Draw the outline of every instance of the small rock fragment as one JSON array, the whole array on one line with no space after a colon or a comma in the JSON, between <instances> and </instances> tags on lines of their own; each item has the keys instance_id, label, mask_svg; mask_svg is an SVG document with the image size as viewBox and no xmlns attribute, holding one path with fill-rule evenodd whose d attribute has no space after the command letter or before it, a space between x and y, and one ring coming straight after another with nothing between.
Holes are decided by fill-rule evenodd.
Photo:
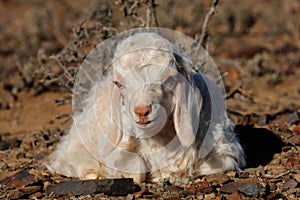
<instances>
[{"instance_id":1,"label":"small rock fragment","mask_svg":"<svg viewBox=\"0 0 300 200\"><path fill-rule=\"evenodd\" d=\"M170 192L178 192L183 190L183 188L179 186L166 186L165 189L165 191Z\"/></svg>"},{"instance_id":2,"label":"small rock fragment","mask_svg":"<svg viewBox=\"0 0 300 200\"><path fill-rule=\"evenodd\" d=\"M29 195L39 191L43 188L40 186L29 186L27 187L18 189L20 194L21 194L21 196L25 195Z\"/></svg>"},{"instance_id":3,"label":"small rock fragment","mask_svg":"<svg viewBox=\"0 0 300 200\"><path fill-rule=\"evenodd\" d=\"M296 112L292 112L294 113L289 114L288 121L287 119L287 124L291 125L292 124L298 121L299 119L298 113Z\"/></svg>"},{"instance_id":4,"label":"small rock fragment","mask_svg":"<svg viewBox=\"0 0 300 200\"><path fill-rule=\"evenodd\" d=\"M286 199L283 194L277 193L273 193L269 194L266 198L266 200L270 200L281 199Z\"/></svg>"},{"instance_id":5,"label":"small rock fragment","mask_svg":"<svg viewBox=\"0 0 300 200\"><path fill-rule=\"evenodd\" d=\"M288 180L283 183L283 188L286 189L293 189L297 187L298 183L297 181L291 178L291 179Z\"/></svg>"},{"instance_id":6,"label":"small rock fragment","mask_svg":"<svg viewBox=\"0 0 300 200\"><path fill-rule=\"evenodd\" d=\"M15 188L17 189L22 188L28 185L35 183L36 181L34 177L35 176L31 174L26 170L22 170L11 176L5 178L0 181L1 183L6 185L7 187L11 188Z\"/></svg>"},{"instance_id":7,"label":"small rock fragment","mask_svg":"<svg viewBox=\"0 0 300 200\"><path fill-rule=\"evenodd\" d=\"M273 117L268 114L264 115L263 115L259 117L257 124L259 126L263 126L269 124L271 119L273 119L271 118Z\"/></svg>"},{"instance_id":8,"label":"small rock fragment","mask_svg":"<svg viewBox=\"0 0 300 200\"><path fill-rule=\"evenodd\" d=\"M197 191L197 190L195 186L189 186L191 187L187 187L186 190L187 194L191 195L195 195Z\"/></svg>"},{"instance_id":9,"label":"small rock fragment","mask_svg":"<svg viewBox=\"0 0 300 200\"><path fill-rule=\"evenodd\" d=\"M250 173L248 172L238 172L237 174L239 178L240 178L244 179L249 178Z\"/></svg>"},{"instance_id":10,"label":"small rock fragment","mask_svg":"<svg viewBox=\"0 0 300 200\"><path fill-rule=\"evenodd\" d=\"M222 173L217 173L219 174L208 175L205 177L208 182L214 182L212 183L222 184L227 182L231 180L230 179L226 174Z\"/></svg>"},{"instance_id":11,"label":"small rock fragment","mask_svg":"<svg viewBox=\"0 0 300 200\"><path fill-rule=\"evenodd\" d=\"M8 195L9 199L16 199L20 198L20 195L18 189L13 189L15 190L10 190L8 194L9 196Z\"/></svg>"},{"instance_id":12,"label":"small rock fragment","mask_svg":"<svg viewBox=\"0 0 300 200\"><path fill-rule=\"evenodd\" d=\"M237 173L236 171L230 171L225 174L229 177L234 178L235 178Z\"/></svg>"},{"instance_id":13,"label":"small rock fragment","mask_svg":"<svg viewBox=\"0 0 300 200\"><path fill-rule=\"evenodd\" d=\"M251 183L245 184L241 186L238 190L243 193L247 195L248 196L253 196L259 194L261 187L259 183L257 182L253 182Z\"/></svg>"},{"instance_id":14,"label":"small rock fragment","mask_svg":"<svg viewBox=\"0 0 300 200\"><path fill-rule=\"evenodd\" d=\"M277 187L276 183L273 182L269 182L268 184L270 192L271 191L275 191L277 188Z\"/></svg>"},{"instance_id":15,"label":"small rock fragment","mask_svg":"<svg viewBox=\"0 0 300 200\"><path fill-rule=\"evenodd\" d=\"M248 172L250 176L251 175L258 175L266 173L265 172L264 168L261 166L260 166L256 168L249 168L245 169L245 172Z\"/></svg>"},{"instance_id":16,"label":"small rock fragment","mask_svg":"<svg viewBox=\"0 0 300 200\"><path fill-rule=\"evenodd\" d=\"M241 200L244 198L240 195L242 194L240 194L236 191L226 197L226 200Z\"/></svg>"},{"instance_id":17,"label":"small rock fragment","mask_svg":"<svg viewBox=\"0 0 300 200\"><path fill-rule=\"evenodd\" d=\"M146 189L144 189L140 191L134 193L134 197L137 198L144 197L144 195L150 195L154 194L148 191L150 190Z\"/></svg>"},{"instance_id":18,"label":"small rock fragment","mask_svg":"<svg viewBox=\"0 0 300 200\"><path fill-rule=\"evenodd\" d=\"M287 141L295 145L299 145L300 147L300 134L296 135L294 135L286 140L289 140Z\"/></svg>"},{"instance_id":19,"label":"small rock fragment","mask_svg":"<svg viewBox=\"0 0 300 200\"><path fill-rule=\"evenodd\" d=\"M4 140L0 140L0 151L1 151L13 148L15 147L19 147L21 143L21 141L16 138L12 138L14 139Z\"/></svg>"},{"instance_id":20,"label":"small rock fragment","mask_svg":"<svg viewBox=\"0 0 300 200\"><path fill-rule=\"evenodd\" d=\"M297 173L298 174L294 174L293 177L299 184L300 182L300 170L296 171Z\"/></svg>"},{"instance_id":21,"label":"small rock fragment","mask_svg":"<svg viewBox=\"0 0 300 200\"><path fill-rule=\"evenodd\" d=\"M43 193L41 192L37 192L29 196L29 199L37 199L42 197L43 195Z\"/></svg>"},{"instance_id":22,"label":"small rock fragment","mask_svg":"<svg viewBox=\"0 0 300 200\"><path fill-rule=\"evenodd\" d=\"M101 200L106 199L105 196L105 194L103 193L99 193L101 194L96 194L93 199L96 200Z\"/></svg>"},{"instance_id":23,"label":"small rock fragment","mask_svg":"<svg viewBox=\"0 0 300 200\"><path fill-rule=\"evenodd\" d=\"M220 192L230 194L236 191L239 191L249 196L258 195L261 190L261 186L257 179L249 178L247 179L238 180L235 182L233 182L225 184L221 187Z\"/></svg>"},{"instance_id":24,"label":"small rock fragment","mask_svg":"<svg viewBox=\"0 0 300 200\"><path fill-rule=\"evenodd\" d=\"M212 200L216 198L216 194L214 193L210 193L212 194L208 194L204 195L204 200Z\"/></svg>"},{"instance_id":25,"label":"small rock fragment","mask_svg":"<svg viewBox=\"0 0 300 200\"><path fill-rule=\"evenodd\" d=\"M220 190L220 192L228 194L230 194L238 190L239 187L241 187L240 183L236 182L232 182L228 183L222 186Z\"/></svg>"},{"instance_id":26,"label":"small rock fragment","mask_svg":"<svg viewBox=\"0 0 300 200\"><path fill-rule=\"evenodd\" d=\"M40 186L29 186L24 188L11 190L9 192L9 199L18 199L25 195L29 195L39 191L43 188Z\"/></svg>"},{"instance_id":27,"label":"small rock fragment","mask_svg":"<svg viewBox=\"0 0 300 200\"><path fill-rule=\"evenodd\" d=\"M210 182L198 182L196 183L195 183L197 187L196 188L196 192L199 193L205 194L210 193L213 191L213 188Z\"/></svg>"},{"instance_id":28,"label":"small rock fragment","mask_svg":"<svg viewBox=\"0 0 300 200\"><path fill-rule=\"evenodd\" d=\"M293 132L297 134L300 134L300 124L296 124L298 125L294 125L291 127Z\"/></svg>"}]
</instances>

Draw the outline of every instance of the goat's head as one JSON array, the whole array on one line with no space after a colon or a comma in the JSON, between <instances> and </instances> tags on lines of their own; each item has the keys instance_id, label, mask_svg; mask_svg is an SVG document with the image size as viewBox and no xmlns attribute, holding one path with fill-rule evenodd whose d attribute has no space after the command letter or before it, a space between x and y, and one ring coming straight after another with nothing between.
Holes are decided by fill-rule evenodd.
<instances>
[{"instance_id":1,"label":"goat's head","mask_svg":"<svg viewBox=\"0 0 300 200\"><path fill-rule=\"evenodd\" d=\"M193 85L189 71L183 63L181 56L175 56L174 50L170 42L155 33L139 33L126 39L118 45L115 54L113 64L113 84L114 84L112 100L112 109L116 121L122 129L130 131L136 137L150 137L159 132L165 125L167 121L173 122L177 135L182 143L186 143L190 144L194 139L198 126L198 121L201 104L200 95ZM130 130L134 127L134 131Z\"/></svg>"}]
</instances>

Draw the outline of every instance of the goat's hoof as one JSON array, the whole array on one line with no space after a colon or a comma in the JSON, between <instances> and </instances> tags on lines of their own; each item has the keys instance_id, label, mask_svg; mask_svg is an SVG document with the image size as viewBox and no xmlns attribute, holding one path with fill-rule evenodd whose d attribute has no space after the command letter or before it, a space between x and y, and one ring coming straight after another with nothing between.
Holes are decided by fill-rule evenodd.
<instances>
[{"instance_id":1,"label":"goat's hoof","mask_svg":"<svg viewBox=\"0 0 300 200\"><path fill-rule=\"evenodd\" d=\"M98 173L97 173L92 170L88 170L85 172L84 173L82 177L82 179L87 179L85 180L90 179L97 179L99 177Z\"/></svg>"}]
</instances>

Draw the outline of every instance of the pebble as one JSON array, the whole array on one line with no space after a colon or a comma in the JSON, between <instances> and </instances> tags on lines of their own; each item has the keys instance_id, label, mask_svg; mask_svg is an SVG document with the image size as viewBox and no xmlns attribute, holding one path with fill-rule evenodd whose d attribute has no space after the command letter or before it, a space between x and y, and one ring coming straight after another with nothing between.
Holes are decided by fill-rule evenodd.
<instances>
[{"instance_id":1,"label":"pebble","mask_svg":"<svg viewBox=\"0 0 300 200\"><path fill-rule=\"evenodd\" d=\"M225 184L221 187L220 192L230 194L236 191L239 191L249 196L253 196L259 194L262 189L262 187L258 181L257 179L249 178L247 179L243 179L232 182Z\"/></svg>"},{"instance_id":2,"label":"pebble","mask_svg":"<svg viewBox=\"0 0 300 200\"><path fill-rule=\"evenodd\" d=\"M298 183L297 181L291 178L291 179L288 180L283 183L283 188L286 189L292 189L297 187Z\"/></svg>"},{"instance_id":3,"label":"pebble","mask_svg":"<svg viewBox=\"0 0 300 200\"><path fill-rule=\"evenodd\" d=\"M227 182L231 180L230 179L226 174L222 173L216 173L218 174L208 175L205 177L208 182L214 182L212 183L222 184Z\"/></svg>"},{"instance_id":4,"label":"pebble","mask_svg":"<svg viewBox=\"0 0 300 200\"><path fill-rule=\"evenodd\" d=\"M205 194L210 193L213 191L213 188L210 182L199 182L195 183L196 185L196 192L199 193Z\"/></svg>"},{"instance_id":5,"label":"pebble","mask_svg":"<svg viewBox=\"0 0 300 200\"><path fill-rule=\"evenodd\" d=\"M19 189L17 188L22 188L28 185L32 184L36 182L36 178L35 180L34 175L30 174L27 170L23 170L21 171L20 171L11 176L5 178L1 180L1 183L6 185L8 187L13 189L14 188Z\"/></svg>"}]
</instances>

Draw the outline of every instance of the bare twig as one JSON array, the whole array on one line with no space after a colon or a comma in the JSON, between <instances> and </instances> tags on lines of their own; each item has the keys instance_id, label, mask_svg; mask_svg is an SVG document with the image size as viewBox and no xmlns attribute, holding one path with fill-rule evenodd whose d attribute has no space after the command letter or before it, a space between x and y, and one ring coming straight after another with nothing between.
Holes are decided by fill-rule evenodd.
<instances>
[{"instance_id":1,"label":"bare twig","mask_svg":"<svg viewBox=\"0 0 300 200\"><path fill-rule=\"evenodd\" d=\"M55 55L50 56L50 59L52 59L56 61L58 65L64 72L66 76L66 77L68 80L73 82L74 76L72 76L68 70L59 60Z\"/></svg>"},{"instance_id":2,"label":"bare twig","mask_svg":"<svg viewBox=\"0 0 300 200\"><path fill-rule=\"evenodd\" d=\"M227 101L229 99L234 98L235 94L239 94L244 98L250 101L250 102L254 102L254 100L252 96L252 93L250 92L245 91L243 88L238 88L236 89L226 96Z\"/></svg>"},{"instance_id":3,"label":"bare twig","mask_svg":"<svg viewBox=\"0 0 300 200\"><path fill-rule=\"evenodd\" d=\"M201 34L200 35L196 40L206 49L207 45L206 43L207 41L207 36L208 24L211 17L212 16L213 16L216 10L217 5L219 1L220 0L213 0L211 7L207 14L206 14L204 22L202 26Z\"/></svg>"},{"instance_id":4,"label":"bare twig","mask_svg":"<svg viewBox=\"0 0 300 200\"><path fill-rule=\"evenodd\" d=\"M155 2L155 0L120 0L115 2L116 4L121 6L123 12L125 17L130 20L126 23L130 23L128 24L124 24L128 27L125 28L127 29L133 26L134 27L147 27L154 26L158 27L159 26L156 13L156 7L158 6Z\"/></svg>"},{"instance_id":5,"label":"bare twig","mask_svg":"<svg viewBox=\"0 0 300 200\"><path fill-rule=\"evenodd\" d=\"M69 99L61 98L63 99L55 99L57 98L53 99L55 104L58 106L66 105L67 104L71 104L71 100Z\"/></svg>"},{"instance_id":6,"label":"bare twig","mask_svg":"<svg viewBox=\"0 0 300 200\"><path fill-rule=\"evenodd\" d=\"M147 22L146 25L148 27L152 25L152 24L154 20L154 24L157 28L159 25L157 18L156 11L157 3L156 5L155 0L150 0L148 3L147 13L146 22Z\"/></svg>"},{"instance_id":7,"label":"bare twig","mask_svg":"<svg viewBox=\"0 0 300 200\"><path fill-rule=\"evenodd\" d=\"M31 79L23 68L22 66L24 65L22 64L20 59L17 55L15 58L16 62L16 65L20 73L23 80L26 85L29 85L32 80Z\"/></svg>"},{"instance_id":8,"label":"bare twig","mask_svg":"<svg viewBox=\"0 0 300 200\"><path fill-rule=\"evenodd\" d=\"M57 119L70 118L72 117L72 114L64 114L66 113L57 115L56 116L55 118Z\"/></svg>"}]
</instances>

